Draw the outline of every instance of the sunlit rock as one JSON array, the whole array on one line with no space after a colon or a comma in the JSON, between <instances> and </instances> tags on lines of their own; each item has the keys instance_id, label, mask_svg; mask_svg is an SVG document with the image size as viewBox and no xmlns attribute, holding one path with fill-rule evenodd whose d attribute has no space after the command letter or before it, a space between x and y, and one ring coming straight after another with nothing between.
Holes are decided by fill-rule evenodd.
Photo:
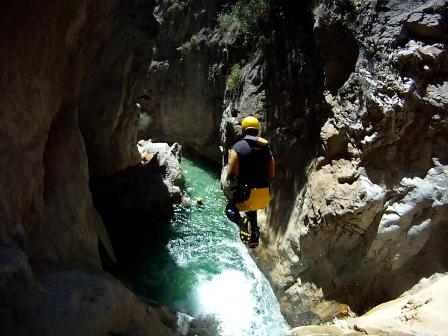
<instances>
[{"instance_id":1,"label":"sunlit rock","mask_svg":"<svg viewBox=\"0 0 448 336\"><path fill-rule=\"evenodd\" d=\"M444 16L447 2L434 0L411 2L320 2L313 10L316 51L310 48L305 37L297 44L302 52L296 59L306 66L294 69L298 77L292 86L288 80L293 76L292 68L294 39L287 36L282 39L289 44L280 46L276 53L275 64L288 61L288 71L273 72L267 60L266 74L273 74L266 83L276 88L267 94L267 127L278 169L266 224L262 228L263 245L257 254L261 266L269 276L280 298L300 280L313 283L322 288L325 298L345 303L358 312L399 295L425 276L447 269L448 265L442 242L448 238L446 192L447 188L448 136L446 109L446 81L444 77L447 65L445 32L448 24ZM357 62L341 64L338 77L331 68L337 66L335 60L341 58ZM321 64L313 64L313 52L317 52L323 59ZM306 71L310 68L323 74L316 80ZM315 148L310 140L318 138L319 148ZM225 117L231 122L232 113L224 112ZM326 87L318 86L324 76ZM287 95L294 86L295 97Z\"/></svg>"},{"instance_id":2,"label":"sunlit rock","mask_svg":"<svg viewBox=\"0 0 448 336\"><path fill-rule=\"evenodd\" d=\"M165 185L167 186L169 192L175 197L181 194L182 176L180 165L182 147L177 142L170 146L165 143L153 143L149 141L140 140L138 144L138 149L142 158L152 158L148 160L150 161L154 158L158 165L164 169L163 177Z\"/></svg>"},{"instance_id":3,"label":"sunlit rock","mask_svg":"<svg viewBox=\"0 0 448 336\"><path fill-rule=\"evenodd\" d=\"M388 335L392 336L409 335L445 335L446 329L445 314L448 308L445 298L448 290L448 276L445 274L436 274L431 277L423 279L410 290L402 294L399 298L382 304L370 310L362 316L355 318L349 318L344 320L336 319L330 324L323 326L307 326L295 328L291 331L291 336L331 335L329 336L344 335L348 336L357 335Z\"/></svg>"}]
</instances>

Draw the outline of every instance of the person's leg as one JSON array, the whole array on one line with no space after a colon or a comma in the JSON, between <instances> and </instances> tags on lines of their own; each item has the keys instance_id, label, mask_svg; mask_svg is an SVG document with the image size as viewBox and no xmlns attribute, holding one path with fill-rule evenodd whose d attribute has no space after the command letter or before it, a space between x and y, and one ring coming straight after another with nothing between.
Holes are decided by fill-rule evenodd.
<instances>
[{"instance_id":1,"label":"person's leg","mask_svg":"<svg viewBox=\"0 0 448 336\"><path fill-rule=\"evenodd\" d=\"M241 220L241 216L238 210L233 202L229 202L226 207L225 212L225 213L229 220L235 223L239 226L241 224L239 224Z\"/></svg>"},{"instance_id":2,"label":"person's leg","mask_svg":"<svg viewBox=\"0 0 448 336\"><path fill-rule=\"evenodd\" d=\"M255 211L249 211L251 212L246 212L246 214L249 220L250 224L250 237L249 246L250 248L254 248L258 246L259 242L259 228L257 222L257 212Z\"/></svg>"},{"instance_id":3,"label":"person's leg","mask_svg":"<svg viewBox=\"0 0 448 336\"><path fill-rule=\"evenodd\" d=\"M249 221L247 217L246 216L242 217L241 217L240 213L233 202L229 202L226 207L225 211L226 215L229 219L230 220L238 225L240 232L240 238L243 243L247 245L248 245L250 240Z\"/></svg>"},{"instance_id":4,"label":"person's leg","mask_svg":"<svg viewBox=\"0 0 448 336\"><path fill-rule=\"evenodd\" d=\"M249 219L251 224L251 228L253 226L257 226L257 212L255 211L250 211L245 213Z\"/></svg>"}]
</instances>

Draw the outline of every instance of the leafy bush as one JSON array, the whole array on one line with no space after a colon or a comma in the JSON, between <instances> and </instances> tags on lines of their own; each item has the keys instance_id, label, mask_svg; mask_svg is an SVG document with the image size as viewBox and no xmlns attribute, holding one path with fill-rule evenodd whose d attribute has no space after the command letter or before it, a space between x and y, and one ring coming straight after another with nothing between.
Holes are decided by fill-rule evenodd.
<instances>
[{"instance_id":1,"label":"leafy bush","mask_svg":"<svg viewBox=\"0 0 448 336\"><path fill-rule=\"evenodd\" d=\"M176 50L182 54L187 54L191 51L193 47L198 47L201 42L205 40L205 39L209 33L209 29L207 28L202 28L199 32L191 36L190 40L181 45L180 47L176 48Z\"/></svg>"},{"instance_id":2,"label":"leafy bush","mask_svg":"<svg viewBox=\"0 0 448 336\"><path fill-rule=\"evenodd\" d=\"M243 71L240 65L241 64L234 64L231 69L229 76L227 80L227 88L229 92L234 93L240 88L243 82Z\"/></svg>"},{"instance_id":3,"label":"leafy bush","mask_svg":"<svg viewBox=\"0 0 448 336\"><path fill-rule=\"evenodd\" d=\"M175 16L180 13L187 7L191 4L191 0L186 0L182 1L178 0L170 0L172 1L168 2L169 5L166 11L167 14L172 17Z\"/></svg>"},{"instance_id":4,"label":"leafy bush","mask_svg":"<svg viewBox=\"0 0 448 336\"><path fill-rule=\"evenodd\" d=\"M218 17L218 24L223 32L228 32L235 23L239 23L242 33L253 35L255 36L259 34L262 29L262 27L269 19L269 0L240 0L227 12L221 13Z\"/></svg>"},{"instance_id":5,"label":"leafy bush","mask_svg":"<svg viewBox=\"0 0 448 336\"><path fill-rule=\"evenodd\" d=\"M172 15L176 14L180 12L184 9L184 5L180 3L172 3L167 9L167 13Z\"/></svg>"}]
</instances>

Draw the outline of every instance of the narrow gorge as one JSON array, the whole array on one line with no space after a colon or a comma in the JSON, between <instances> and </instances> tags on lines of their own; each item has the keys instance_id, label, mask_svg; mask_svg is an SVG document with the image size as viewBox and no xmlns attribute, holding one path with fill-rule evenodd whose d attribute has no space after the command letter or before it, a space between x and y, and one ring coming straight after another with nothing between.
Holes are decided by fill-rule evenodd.
<instances>
[{"instance_id":1,"label":"narrow gorge","mask_svg":"<svg viewBox=\"0 0 448 336\"><path fill-rule=\"evenodd\" d=\"M448 4L446 0L133 0L30 1L2 2L0 17L0 191L0 335L275 335L447 335L448 255ZM224 216L225 198L221 189L229 148L241 132L241 120L250 114L261 120L261 135L269 140L278 170L271 187L272 199L266 211L259 211L261 240L259 248L250 251L239 241L237 228Z\"/></svg>"}]
</instances>

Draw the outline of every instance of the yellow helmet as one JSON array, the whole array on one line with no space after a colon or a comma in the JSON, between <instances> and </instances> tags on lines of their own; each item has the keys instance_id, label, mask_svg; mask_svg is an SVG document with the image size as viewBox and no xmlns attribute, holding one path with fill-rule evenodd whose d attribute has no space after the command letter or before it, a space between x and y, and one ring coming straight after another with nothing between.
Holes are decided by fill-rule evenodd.
<instances>
[{"instance_id":1,"label":"yellow helmet","mask_svg":"<svg viewBox=\"0 0 448 336\"><path fill-rule=\"evenodd\" d=\"M249 117L245 117L242 121L242 132L243 132L248 129L254 129L259 130L260 126L258 119L252 116L247 116Z\"/></svg>"}]
</instances>

